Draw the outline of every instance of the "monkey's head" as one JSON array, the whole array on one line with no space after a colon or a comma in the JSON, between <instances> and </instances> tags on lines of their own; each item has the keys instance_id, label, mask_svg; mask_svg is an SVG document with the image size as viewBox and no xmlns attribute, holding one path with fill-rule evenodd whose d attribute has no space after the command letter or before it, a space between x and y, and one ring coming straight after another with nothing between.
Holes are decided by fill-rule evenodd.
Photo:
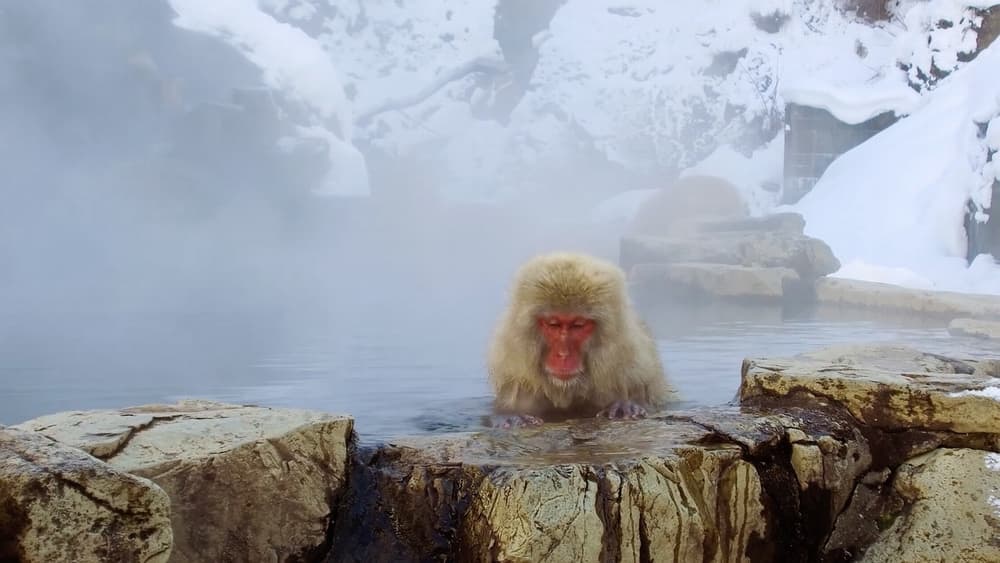
<instances>
[{"instance_id":1,"label":"monkey's head","mask_svg":"<svg viewBox=\"0 0 1000 563\"><path fill-rule=\"evenodd\" d=\"M521 334L531 335L531 343L541 371L554 385L567 386L587 375L595 353L601 348L605 334L617 334L626 305L624 273L614 264L587 256L568 253L555 253L537 257L524 264L516 278L513 302L519 305L515 315Z\"/></svg>"}]
</instances>

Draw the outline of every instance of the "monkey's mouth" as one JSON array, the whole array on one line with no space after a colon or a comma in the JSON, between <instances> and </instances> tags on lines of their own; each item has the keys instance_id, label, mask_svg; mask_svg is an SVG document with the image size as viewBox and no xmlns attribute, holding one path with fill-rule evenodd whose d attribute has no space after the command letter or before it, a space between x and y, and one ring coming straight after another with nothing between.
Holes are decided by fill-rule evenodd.
<instances>
[{"instance_id":1,"label":"monkey's mouth","mask_svg":"<svg viewBox=\"0 0 1000 563\"><path fill-rule=\"evenodd\" d=\"M551 366L547 366L545 371L549 376L562 382L567 382L572 380L579 376L582 372L579 366L561 366L555 367Z\"/></svg>"}]
</instances>

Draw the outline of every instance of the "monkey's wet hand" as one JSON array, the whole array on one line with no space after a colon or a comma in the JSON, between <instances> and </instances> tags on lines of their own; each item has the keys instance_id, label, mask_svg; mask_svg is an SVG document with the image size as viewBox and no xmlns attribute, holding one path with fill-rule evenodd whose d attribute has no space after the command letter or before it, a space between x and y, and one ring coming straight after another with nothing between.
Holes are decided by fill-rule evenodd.
<instances>
[{"instance_id":1,"label":"monkey's wet hand","mask_svg":"<svg viewBox=\"0 0 1000 563\"><path fill-rule=\"evenodd\" d=\"M543 423L542 419L529 415L499 415L492 417L492 422L493 428L501 428L505 429L532 426L537 426Z\"/></svg>"},{"instance_id":2,"label":"monkey's wet hand","mask_svg":"<svg viewBox=\"0 0 1000 563\"><path fill-rule=\"evenodd\" d=\"M635 402L630 400L620 400L612 403L607 407L598 413L597 416L612 419L627 419L631 420L645 418L647 414L646 408Z\"/></svg>"}]
</instances>

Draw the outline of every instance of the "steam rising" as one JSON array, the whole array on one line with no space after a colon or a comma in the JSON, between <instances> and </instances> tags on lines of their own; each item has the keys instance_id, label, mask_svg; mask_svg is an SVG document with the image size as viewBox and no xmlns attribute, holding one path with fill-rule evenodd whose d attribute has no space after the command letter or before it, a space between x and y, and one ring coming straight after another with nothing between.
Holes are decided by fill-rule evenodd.
<instances>
[{"instance_id":1,"label":"steam rising","mask_svg":"<svg viewBox=\"0 0 1000 563\"><path fill-rule=\"evenodd\" d=\"M404 2L328 0L35 0L3 3L0 7L0 382L0 424L56 410L127 405L193 395L353 412L375 433L379 410L409 413L487 394L482 356L516 265L536 253L553 250L586 251L614 261L628 218L648 194L684 174L718 174L738 185L754 215L772 211L780 198L782 103L776 78L784 44L805 62L838 60L835 87L855 93L877 66L903 82L890 32L840 15L820 2L806 14L785 14L786 1L747 0L738 6L673 3L643 0L630 7L580 0L503 1L448 0L423 9ZM782 75L786 94L812 99L830 89L801 89L814 69L803 63ZM915 26L897 34L914 47L906 55L918 63L928 42ZM966 29L956 26L931 31L964 46ZM688 328L683 318L660 321L660 335ZM877 111L899 110L897 97L880 96ZM839 226L836 202L817 207ZM935 1L920 9L940 10L955 3ZM758 342L769 341L770 325L759 331Z\"/></svg>"}]
</instances>

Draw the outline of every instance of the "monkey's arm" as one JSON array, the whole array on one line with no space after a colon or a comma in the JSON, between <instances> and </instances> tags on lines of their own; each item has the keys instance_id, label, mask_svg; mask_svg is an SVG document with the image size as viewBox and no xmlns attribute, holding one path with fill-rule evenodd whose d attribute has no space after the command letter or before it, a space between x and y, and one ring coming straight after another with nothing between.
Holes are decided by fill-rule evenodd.
<instances>
[{"instance_id":1,"label":"monkey's arm","mask_svg":"<svg viewBox=\"0 0 1000 563\"><path fill-rule=\"evenodd\" d=\"M617 400L613 402L605 408L598 412L597 417L603 417L611 419L627 419L632 420L646 417L647 411L645 407L639 402L627 399Z\"/></svg>"},{"instance_id":2,"label":"monkey's arm","mask_svg":"<svg viewBox=\"0 0 1000 563\"><path fill-rule=\"evenodd\" d=\"M510 428L541 425L544 421L539 417L546 409L544 402L536 395L528 392L516 383L507 385L501 385L497 392L494 404L494 415L490 418L493 428Z\"/></svg>"}]
</instances>

